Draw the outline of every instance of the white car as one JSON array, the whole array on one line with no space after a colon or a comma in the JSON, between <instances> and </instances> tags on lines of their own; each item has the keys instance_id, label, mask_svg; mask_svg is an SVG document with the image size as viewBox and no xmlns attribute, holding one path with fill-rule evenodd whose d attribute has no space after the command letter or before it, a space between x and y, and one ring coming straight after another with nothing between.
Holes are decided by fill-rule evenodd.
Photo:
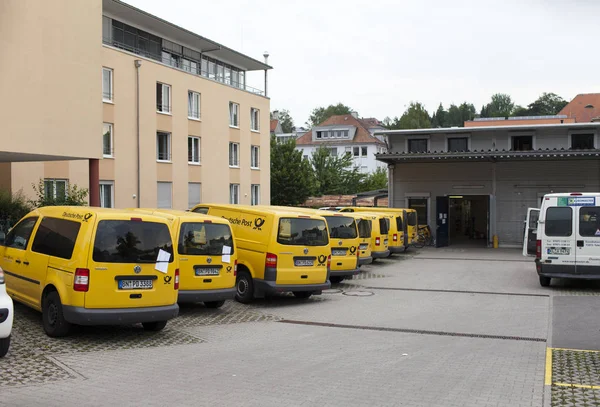
<instances>
[{"instance_id":1,"label":"white car","mask_svg":"<svg viewBox=\"0 0 600 407\"><path fill-rule=\"evenodd\" d=\"M14 311L12 299L7 295L3 269L0 268L0 358L4 357L7 353L10 345L11 332L12 328Z\"/></svg>"}]
</instances>

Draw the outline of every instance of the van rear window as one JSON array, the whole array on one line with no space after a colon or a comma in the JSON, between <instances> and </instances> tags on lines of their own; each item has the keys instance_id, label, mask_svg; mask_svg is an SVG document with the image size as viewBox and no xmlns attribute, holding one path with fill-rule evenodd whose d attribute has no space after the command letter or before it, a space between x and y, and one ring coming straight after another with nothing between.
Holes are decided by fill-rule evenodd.
<instances>
[{"instance_id":1,"label":"van rear window","mask_svg":"<svg viewBox=\"0 0 600 407\"><path fill-rule=\"evenodd\" d=\"M279 222L277 242L284 245L322 246L329 245L328 236L326 223L323 220L299 218L281 218Z\"/></svg>"},{"instance_id":2,"label":"van rear window","mask_svg":"<svg viewBox=\"0 0 600 407\"><path fill-rule=\"evenodd\" d=\"M155 263L160 249L171 253L169 262L173 262L173 248L170 233L167 225L162 223L124 220L101 220L98 225L94 241L93 258L94 262L117 263Z\"/></svg>"},{"instance_id":3,"label":"van rear window","mask_svg":"<svg viewBox=\"0 0 600 407\"><path fill-rule=\"evenodd\" d=\"M329 230L329 234L331 238L352 239L357 237L357 229L355 219L350 217L330 216L326 216L326 218Z\"/></svg>"},{"instance_id":4,"label":"van rear window","mask_svg":"<svg viewBox=\"0 0 600 407\"><path fill-rule=\"evenodd\" d=\"M80 222L63 219L48 217L44 217L39 226L34 239L32 247L32 251L47 255L65 259L70 259L72 256L76 240L81 226Z\"/></svg>"},{"instance_id":5,"label":"van rear window","mask_svg":"<svg viewBox=\"0 0 600 407\"><path fill-rule=\"evenodd\" d=\"M198 213L204 214L208 214L209 208L205 207L201 207L194 209L193 212Z\"/></svg>"},{"instance_id":6,"label":"van rear window","mask_svg":"<svg viewBox=\"0 0 600 407\"><path fill-rule=\"evenodd\" d=\"M188 255L211 255L213 256L222 255L223 251L223 246L227 246L231 248L231 254L233 254L233 244L232 233L229 225L224 224L194 223L189 222L181 224L178 246L178 253Z\"/></svg>"},{"instance_id":7,"label":"van rear window","mask_svg":"<svg viewBox=\"0 0 600 407\"><path fill-rule=\"evenodd\" d=\"M600 207L581 207L579 213L579 234L582 236L596 236L600 237Z\"/></svg>"},{"instance_id":8,"label":"van rear window","mask_svg":"<svg viewBox=\"0 0 600 407\"><path fill-rule=\"evenodd\" d=\"M364 219L360 219L358 222L358 226L359 236L361 238L370 238L371 236L371 224L369 220Z\"/></svg>"},{"instance_id":9,"label":"van rear window","mask_svg":"<svg viewBox=\"0 0 600 407\"><path fill-rule=\"evenodd\" d=\"M396 226L398 231L400 232L404 231L403 222L402 217L400 216L396 216Z\"/></svg>"},{"instance_id":10,"label":"van rear window","mask_svg":"<svg viewBox=\"0 0 600 407\"><path fill-rule=\"evenodd\" d=\"M380 233L381 235L385 235L389 233L389 219L387 218L380 218L379 221L380 229Z\"/></svg>"},{"instance_id":11,"label":"van rear window","mask_svg":"<svg viewBox=\"0 0 600 407\"><path fill-rule=\"evenodd\" d=\"M568 207L551 207L546 210L545 229L545 235L547 236L564 237L572 235L572 208Z\"/></svg>"},{"instance_id":12,"label":"van rear window","mask_svg":"<svg viewBox=\"0 0 600 407\"><path fill-rule=\"evenodd\" d=\"M417 226L418 220L417 213L415 212L407 212L407 224L410 226Z\"/></svg>"}]
</instances>

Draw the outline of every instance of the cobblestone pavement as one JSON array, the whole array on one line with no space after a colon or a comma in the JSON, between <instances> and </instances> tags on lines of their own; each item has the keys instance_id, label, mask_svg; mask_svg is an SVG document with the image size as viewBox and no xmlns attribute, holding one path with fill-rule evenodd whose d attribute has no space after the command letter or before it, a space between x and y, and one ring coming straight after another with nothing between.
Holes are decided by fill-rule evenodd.
<instances>
[{"instance_id":1,"label":"cobblestone pavement","mask_svg":"<svg viewBox=\"0 0 600 407\"><path fill-rule=\"evenodd\" d=\"M44 336L39 313L17 306L13 346L5 359L0 360L0 406L62 406L144 405L281 406L543 406L549 309L552 297L572 288L581 295L597 295L596 287L563 287L560 282L549 290L540 287L530 261L512 253L425 250L413 251L365 266L361 274L305 301L289 295L258 300L248 306L228 301L222 309L212 310L199 305L182 307L180 317L170 322L164 332L148 333L140 327L117 327L81 328L70 337L58 340Z\"/></svg>"},{"instance_id":2,"label":"cobblestone pavement","mask_svg":"<svg viewBox=\"0 0 600 407\"><path fill-rule=\"evenodd\" d=\"M548 361L547 369L551 369L550 376L547 380L546 384L551 386L551 406L577 407L582 406L600 406L600 352L596 351L587 351L564 349L548 349L551 354L551 360Z\"/></svg>"}]
</instances>

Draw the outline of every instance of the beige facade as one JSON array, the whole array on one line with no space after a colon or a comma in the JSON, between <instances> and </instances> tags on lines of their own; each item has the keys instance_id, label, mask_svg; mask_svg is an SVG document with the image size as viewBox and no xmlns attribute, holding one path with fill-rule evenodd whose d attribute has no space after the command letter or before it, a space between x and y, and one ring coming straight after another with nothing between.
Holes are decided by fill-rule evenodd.
<instances>
[{"instance_id":1,"label":"beige facade","mask_svg":"<svg viewBox=\"0 0 600 407\"><path fill-rule=\"evenodd\" d=\"M178 209L187 209L192 202L188 198L190 183L196 192L199 183L201 202L230 202L230 184L239 184L239 204L251 204L252 186L259 185L259 202L268 204L270 200L270 144L269 121L270 99L240 86L230 85L143 55L135 49L125 49L103 38L102 14L172 42L175 35L185 47L201 52L207 40L181 29L116 0L92 1L62 0L45 3L10 0L0 3L0 38L6 38L5 31L23 33L23 20L32 26L31 38L20 44L16 39L9 43L8 54L19 55L39 67L29 79L23 64L0 62L2 86L18 99L0 110L3 123L8 123L10 138L2 151L25 153L33 162L2 162L0 185L32 195L31 185L40 179L63 180L90 189L90 159L99 158L99 182L106 185L112 198L102 201L118 207L157 207L159 203L159 183L170 183L170 200L164 200L169 184L161 184L162 203ZM258 69L261 63L223 47L220 55L239 63L225 62L244 71ZM157 82L170 86L169 113L157 112ZM200 94L199 119L188 118L188 91ZM199 138L199 163L188 163L188 140L190 136ZM239 143L239 167L229 167L229 142ZM239 104L239 124L236 129L230 125L229 102ZM103 67L111 70L112 78L109 98L103 94ZM157 132L169 133L168 156L157 143ZM103 145L104 122L113 126L110 146ZM259 168L251 168L251 146L259 146ZM251 130L251 108L259 111L258 131ZM47 12L49 17L43 19L26 16ZM39 52L42 58L34 61L30 52ZM53 40L39 41L49 33ZM62 158L70 161L48 161ZM6 29L5 22L14 26ZM251 67L242 66L247 60ZM34 92L41 87L45 92ZM36 157L45 158L41 163Z\"/></svg>"}]
</instances>

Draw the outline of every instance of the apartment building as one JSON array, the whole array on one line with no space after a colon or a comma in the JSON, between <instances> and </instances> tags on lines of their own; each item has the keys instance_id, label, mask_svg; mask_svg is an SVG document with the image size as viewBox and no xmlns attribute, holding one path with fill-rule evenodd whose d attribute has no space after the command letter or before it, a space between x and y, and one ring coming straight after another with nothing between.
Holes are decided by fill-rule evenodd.
<instances>
[{"instance_id":1,"label":"apartment building","mask_svg":"<svg viewBox=\"0 0 600 407\"><path fill-rule=\"evenodd\" d=\"M58 0L63 11L72 6L85 10L84 16L91 22L81 21L75 27L87 33L79 37L78 31L70 33L72 42L87 41L82 48L96 49L95 58L78 60L78 64L84 66L87 79L91 69L95 74L92 83L94 100L86 99L82 107L75 103L78 112L90 107L97 115L90 117L78 139L90 150L83 156L56 157L50 162L11 162L10 167L10 186L13 191L21 189L27 194L31 193L31 183L43 178L47 193L61 194L70 182L90 189L90 203L106 207L158 207L186 209L200 202L226 202L248 204L270 203L269 145L270 141L269 120L270 102L264 90L247 86L249 71L267 71L271 66L117 0L90 1ZM64 123L72 119L72 112L62 108L56 121ZM60 106L63 96L59 94L54 96L56 105ZM44 61L38 68L47 69L52 61ZM70 54L72 50L66 47L57 51ZM78 18L80 13L64 17ZM22 135L33 140L32 133ZM61 78L66 81L72 80L71 76ZM77 69L70 74L77 78ZM60 132L58 127L49 130Z\"/></svg>"}]
</instances>

